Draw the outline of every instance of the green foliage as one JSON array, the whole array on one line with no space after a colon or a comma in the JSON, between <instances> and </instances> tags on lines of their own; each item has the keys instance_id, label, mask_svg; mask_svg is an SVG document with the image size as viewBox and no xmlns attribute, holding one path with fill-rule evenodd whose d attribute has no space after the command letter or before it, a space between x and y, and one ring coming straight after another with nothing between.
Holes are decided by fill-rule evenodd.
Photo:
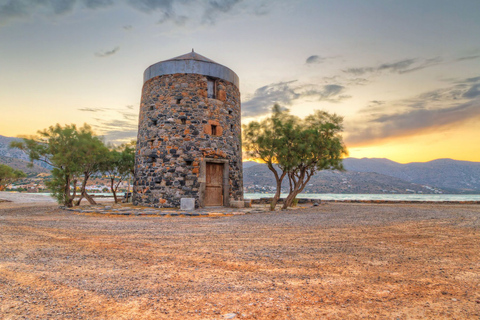
<instances>
[{"instance_id":1,"label":"green foliage","mask_svg":"<svg viewBox=\"0 0 480 320\"><path fill-rule=\"evenodd\" d=\"M79 128L74 124L62 126L58 124L41 131L39 131L37 136L25 138L20 142L12 142L10 146L23 150L28 154L31 161L36 160L42 161L54 167L52 171L52 179L48 185L53 194L61 204L71 207L76 194L76 186L79 179L83 174L81 197L86 197L89 201L92 200L86 192L85 187L88 179L93 173L99 169L99 163L107 151L108 151L104 144L93 132L90 126L86 124Z\"/></svg>"},{"instance_id":2,"label":"green foliage","mask_svg":"<svg viewBox=\"0 0 480 320\"><path fill-rule=\"evenodd\" d=\"M288 110L281 110L280 105L274 105L272 116L260 122L252 122L243 127L244 131L244 146L248 156L265 162L274 174L277 182L277 191L272 202L271 209L273 211L280 195L282 179L288 177L290 188L289 194L284 203L283 208L291 206L297 194L302 191L310 179L317 171L329 169L343 170L342 157L347 153L341 137L343 118L323 111L317 111L303 119L291 115Z\"/></svg>"},{"instance_id":3,"label":"green foliage","mask_svg":"<svg viewBox=\"0 0 480 320\"><path fill-rule=\"evenodd\" d=\"M88 125L85 125L78 129L76 136L77 141L76 158L78 156L77 165L83 176L80 191L80 196L76 204L76 205L80 205L82 199L86 198L90 204L97 204L94 200L86 191L86 186L88 181L91 176L100 170L102 163L107 156L109 151L103 142L103 141L96 137L94 133Z\"/></svg>"},{"instance_id":4,"label":"green foliage","mask_svg":"<svg viewBox=\"0 0 480 320\"><path fill-rule=\"evenodd\" d=\"M70 184L69 178L66 174L66 172L58 168L52 168L52 178L45 182L46 186L48 187L50 191L52 196L56 199L59 204L68 205L73 203L73 197L69 197L71 196L65 192L66 186ZM73 191L76 189L76 181L74 181Z\"/></svg>"},{"instance_id":5,"label":"green foliage","mask_svg":"<svg viewBox=\"0 0 480 320\"><path fill-rule=\"evenodd\" d=\"M288 171L288 167L281 159L288 156L284 153L288 152L287 146L290 143L288 139L288 132L292 130L294 124L296 119L287 113L281 111L280 105L276 104L273 108L273 112L272 116L259 122L253 121L248 124L243 126L243 146L248 156L265 162L274 175L276 180L276 192L270 206L270 210L275 210L276 205L280 197L281 187L282 182Z\"/></svg>"},{"instance_id":6,"label":"green foliage","mask_svg":"<svg viewBox=\"0 0 480 320\"><path fill-rule=\"evenodd\" d=\"M14 169L8 165L0 164L0 190L1 190L6 186L16 180L19 179L27 177L27 175L22 171Z\"/></svg>"},{"instance_id":7,"label":"green foliage","mask_svg":"<svg viewBox=\"0 0 480 320\"><path fill-rule=\"evenodd\" d=\"M106 155L100 166L100 170L104 175L110 179L110 189L114 196L115 202L118 202L117 195L118 186L119 186L121 182L132 176L134 172L135 156L135 140L127 144L123 144L119 147L110 149Z\"/></svg>"}]
</instances>

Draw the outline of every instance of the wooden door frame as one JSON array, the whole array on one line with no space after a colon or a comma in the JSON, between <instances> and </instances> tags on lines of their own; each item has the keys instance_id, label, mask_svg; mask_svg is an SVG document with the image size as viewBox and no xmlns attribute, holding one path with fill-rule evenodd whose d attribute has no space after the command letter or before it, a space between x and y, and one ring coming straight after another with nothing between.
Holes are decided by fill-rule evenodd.
<instances>
[{"instance_id":1,"label":"wooden door frame","mask_svg":"<svg viewBox=\"0 0 480 320\"><path fill-rule=\"evenodd\" d=\"M199 207L205 208L206 177L206 163L212 163L223 164L223 184L222 182L223 190L223 206L228 207L230 206L229 186L229 160L223 159L210 159L208 158L201 161L200 166L199 179L200 185L198 202L199 200Z\"/></svg>"}]
</instances>

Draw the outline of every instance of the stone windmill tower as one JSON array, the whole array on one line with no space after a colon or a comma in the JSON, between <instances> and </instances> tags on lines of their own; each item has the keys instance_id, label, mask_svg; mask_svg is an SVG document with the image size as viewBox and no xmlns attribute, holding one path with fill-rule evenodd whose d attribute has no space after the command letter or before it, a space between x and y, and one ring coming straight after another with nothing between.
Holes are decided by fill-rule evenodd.
<instances>
[{"instance_id":1,"label":"stone windmill tower","mask_svg":"<svg viewBox=\"0 0 480 320\"><path fill-rule=\"evenodd\" d=\"M241 206L243 202L243 185L241 135L241 112L238 76L230 69L196 53L192 49L190 53L154 64L145 70L141 102L135 165L133 204L155 207L179 207L182 198L194 198L196 207L213 206Z\"/></svg>"}]
</instances>

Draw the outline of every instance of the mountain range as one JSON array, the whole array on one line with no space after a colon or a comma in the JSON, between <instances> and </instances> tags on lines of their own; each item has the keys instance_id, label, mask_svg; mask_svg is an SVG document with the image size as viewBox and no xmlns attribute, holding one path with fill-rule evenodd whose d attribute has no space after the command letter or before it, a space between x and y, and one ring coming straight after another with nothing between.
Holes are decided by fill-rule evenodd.
<instances>
[{"instance_id":1,"label":"mountain range","mask_svg":"<svg viewBox=\"0 0 480 320\"><path fill-rule=\"evenodd\" d=\"M29 176L33 176L42 173L46 173L50 172L48 165L40 161L34 161L33 167L29 165L29 158L27 154L21 150L9 147L11 142L21 140L18 138L14 138L2 136L0 134L0 163L8 165L16 169L21 170Z\"/></svg>"},{"instance_id":2,"label":"mountain range","mask_svg":"<svg viewBox=\"0 0 480 320\"><path fill-rule=\"evenodd\" d=\"M343 162L346 171L322 171L315 174L305 189L306 192L317 193L440 193L480 193L480 163L447 159L440 159L422 163L414 163L402 164L387 159L369 158L347 158ZM270 189L276 185L273 175L266 165L250 161L244 163L244 186L259 191ZM282 188L288 191L288 182L284 181Z\"/></svg>"},{"instance_id":3,"label":"mountain range","mask_svg":"<svg viewBox=\"0 0 480 320\"><path fill-rule=\"evenodd\" d=\"M439 159L422 163L418 162L403 164L386 159L374 158L348 158L343 161L346 171L321 171L314 175L304 191L314 193L407 193L411 192L420 193L480 193L480 162L472 162L447 159ZM0 163L7 164L14 168L22 170L31 176L48 171L45 164L41 162L35 162L33 168L28 167L28 156L21 150L9 148L10 142L19 138L0 136ZM274 176L265 164L246 160L243 164L244 172L244 186L251 192L271 191L275 186ZM288 182L286 179L282 187L288 191Z\"/></svg>"}]
</instances>

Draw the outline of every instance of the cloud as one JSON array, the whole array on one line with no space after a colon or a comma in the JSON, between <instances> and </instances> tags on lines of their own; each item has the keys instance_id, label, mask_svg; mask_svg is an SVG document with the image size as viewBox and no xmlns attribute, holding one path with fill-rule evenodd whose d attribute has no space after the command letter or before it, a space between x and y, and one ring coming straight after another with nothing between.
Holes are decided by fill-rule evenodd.
<instances>
[{"instance_id":1,"label":"cloud","mask_svg":"<svg viewBox=\"0 0 480 320\"><path fill-rule=\"evenodd\" d=\"M444 60L440 57L433 57L435 58L423 59L415 59L411 58L391 63L384 63L376 66L370 67L362 67L348 68L342 71L346 73L352 74L357 76L374 73L380 73L384 72L397 73L401 74L416 71L432 66L439 64Z\"/></svg>"},{"instance_id":2,"label":"cloud","mask_svg":"<svg viewBox=\"0 0 480 320\"><path fill-rule=\"evenodd\" d=\"M317 64L322 63L324 62L326 58L321 57L317 55L312 55L306 59L306 64Z\"/></svg>"},{"instance_id":3,"label":"cloud","mask_svg":"<svg viewBox=\"0 0 480 320\"><path fill-rule=\"evenodd\" d=\"M0 6L0 21L4 22L10 19L19 18L24 17L28 15L29 9L28 7L24 2L12 0L8 2L7 3Z\"/></svg>"},{"instance_id":4,"label":"cloud","mask_svg":"<svg viewBox=\"0 0 480 320\"><path fill-rule=\"evenodd\" d=\"M128 105L123 108L80 108L79 111L92 113L96 115L91 119L95 121L92 125L93 129L106 139L106 141L115 144L119 144L127 142L133 139L136 139L138 127L138 109L132 105Z\"/></svg>"},{"instance_id":5,"label":"cloud","mask_svg":"<svg viewBox=\"0 0 480 320\"><path fill-rule=\"evenodd\" d=\"M278 103L282 105L291 105L297 100L304 98L313 98L319 101L337 102L350 97L351 96L344 95L345 87L341 85L335 84L320 85L312 84L300 84L295 80L291 81L275 83L258 88L250 99L242 103L242 115L247 117L263 115L269 113L274 104Z\"/></svg>"},{"instance_id":6,"label":"cloud","mask_svg":"<svg viewBox=\"0 0 480 320\"><path fill-rule=\"evenodd\" d=\"M124 119L117 119L105 120L97 118L98 124L91 126L97 131L104 137L106 141L116 144L124 143L136 138L138 129L138 115L136 114L133 116L126 115L124 111L119 111L123 118Z\"/></svg>"},{"instance_id":7,"label":"cloud","mask_svg":"<svg viewBox=\"0 0 480 320\"><path fill-rule=\"evenodd\" d=\"M158 23L159 24L161 24L172 21L175 25L180 26L184 26L188 20L188 17L183 15L178 16L178 15L172 12L163 12L161 17L159 18Z\"/></svg>"},{"instance_id":8,"label":"cloud","mask_svg":"<svg viewBox=\"0 0 480 320\"><path fill-rule=\"evenodd\" d=\"M135 127L135 129L125 130L113 130L109 131L103 135L102 135L106 141L110 142L116 145L132 141L137 139L137 135L138 131Z\"/></svg>"},{"instance_id":9,"label":"cloud","mask_svg":"<svg viewBox=\"0 0 480 320\"><path fill-rule=\"evenodd\" d=\"M77 110L80 110L78 111L87 112L101 112L107 110L103 108L81 108Z\"/></svg>"},{"instance_id":10,"label":"cloud","mask_svg":"<svg viewBox=\"0 0 480 320\"><path fill-rule=\"evenodd\" d=\"M118 46L111 50L100 52L95 53L95 56L100 58L107 57L113 55L119 51L120 47Z\"/></svg>"},{"instance_id":11,"label":"cloud","mask_svg":"<svg viewBox=\"0 0 480 320\"><path fill-rule=\"evenodd\" d=\"M460 57L455 60L457 61L472 60L480 58L480 55L472 55L474 56L470 56Z\"/></svg>"},{"instance_id":12,"label":"cloud","mask_svg":"<svg viewBox=\"0 0 480 320\"><path fill-rule=\"evenodd\" d=\"M480 82L480 76L478 77L476 77L468 78L463 81L457 82L460 83L475 83Z\"/></svg>"},{"instance_id":13,"label":"cloud","mask_svg":"<svg viewBox=\"0 0 480 320\"><path fill-rule=\"evenodd\" d=\"M258 1L246 2L242 0L8 0L0 2L0 25L7 23L15 19L28 19L34 15L38 15L47 17L56 16L62 16L72 12L78 8L85 8L91 10L96 10L116 6L126 6L132 9L146 14L159 16L158 23L172 22L176 25L181 26L187 23L187 21L194 20L198 23L203 24L214 24L218 19L226 14L234 12L234 8L240 8L235 13L244 13L258 15L265 15L272 3L267 6L265 1ZM125 29L128 31L130 26L126 26ZM238 6L241 2L243 6Z\"/></svg>"},{"instance_id":14,"label":"cloud","mask_svg":"<svg viewBox=\"0 0 480 320\"><path fill-rule=\"evenodd\" d=\"M433 57L435 58L426 59L422 61L417 65L409 69L400 70L399 72L400 74L405 73L407 73L420 70L428 67L437 65L443 62L443 59L440 57Z\"/></svg>"},{"instance_id":15,"label":"cloud","mask_svg":"<svg viewBox=\"0 0 480 320\"><path fill-rule=\"evenodd\" d=\"M146 13L150 13L153 10L171 11L173 6L174 0L129 0L128 3L133 7L137 9Z\"/></svg>"},{"instance_id":16,"label":"cloud","mask_svg":"<svg viewBox=\"0 0 480 320\"><path fill-rule=\"evenodd\" d=\"M475 84L477 85L474 85L467 91L463 94L464 99L465 98L469 98L473 99L474 98L480 97L480 84Z\"/></svg>"},{"instance_id":17,"label":"cloud","mask_svg":"<svg viewBox=\"0 0 480 320\"><path fill-rule=\"evenodd\" d=\"M243 0L207 0L202 21L204 23L210 24L214 24L218 18L219 14L224 14L230 12L236 5Z\"/></svg>"},{"instance_id":18,"label":"cloud","mask_svg":"<svg viewBox=\"0 0 480 320\"><path fill-rule=\"evenodd\" d=\"M348 135L345 142L351 146L367 145L380 140L413 135L425 132L438 131L450 126L480 118L480 76L454 83L449 87L424 93L413 98L394 102L376 101L371 101L367 107L359 111L356 118L350 121L346 126Z\"/></svg>"},{"instance_id":19,"label":"cloud","mask_svg":"<svg viewBox=\"0 0 480 320\"><path fill-rule=\"evenodd\" d=\"M114 1L112 0L84 0L84 3L86 7L91 9L104 8L110 6L114 4Z\"/></svg>"},{"instance_id":20,"label":"cloud","mask_svg":"<svg viewBox=\"0 0 480 320\"><path fill-rule=\"evenodd\" d=\"M265 114L271 111L271 109L275 103L286 105L291 105L293 101L299 98L300 94L295 92L295 90L292 86L297 80L292 81L275 83L258 88L251 99L243 103L242 104L242 116L253 116Z\"/></svg>"},{"instance_id":21,"label":"cloud","mask_svg":"<svg viewBox=\"0 0 480 320\"><path fill-rule=\"evenodd\" d=\"M49 15L60 16L72 12L77 4L83 5L86 8L95 10L96 9L103 8L114 5L114 0L7 0L5 4L0 4L0 20L3 24L13 19L23 18L27 18L36 13L43 15Z\"/></svg>"},{"instance_id":22,"label":"cloud","mask_svg":"<svg viewBox=\"0 0 480 320\"><path fill-rule=\"evenodd\" d=\"M138 117L128 119L114 119L106 121L98 119L99 123L97 125L93 125L94 129L100 131L102 136L104 137L106 141L116 144L127 142L136 138L138 130Z\"/></svg>"}]
</instances>

